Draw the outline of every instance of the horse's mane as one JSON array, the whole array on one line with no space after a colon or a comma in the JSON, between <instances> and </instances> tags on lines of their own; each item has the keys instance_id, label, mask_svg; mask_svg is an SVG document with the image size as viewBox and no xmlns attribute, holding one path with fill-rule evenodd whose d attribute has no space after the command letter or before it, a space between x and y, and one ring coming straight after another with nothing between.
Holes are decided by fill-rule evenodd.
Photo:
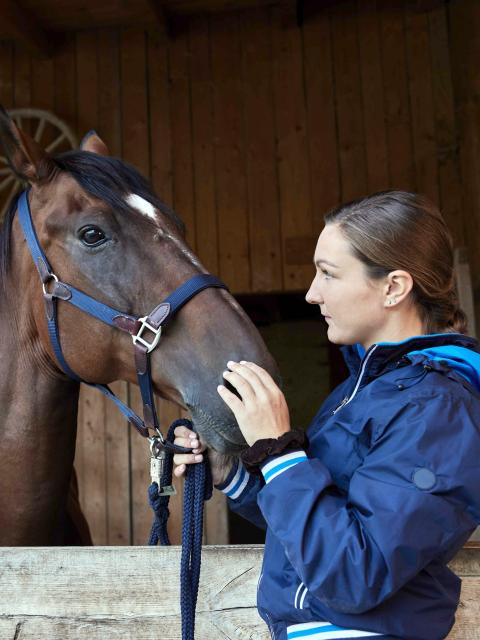
<instances>
[{"instance_id":1,"label":"horse's mane","mask_svg":"<svg viewBox=\"0 0 480 640\"><path fill-rule=\"evenodd\" d=\"M68 172L87 193L104 201L114 210L132 213L132 209L128 205L125 199L126 195L133 193L142 197L163 213L168 215L183 232L184 228L183 223L176 213L155 196L148 181L132 166L117 158L104 156L83 151L76 150L63 153L52 158L57 167L62 171ZM11 233L12 223L17 206L18 196L14 196L0 230L0 282L4 282L9 268L11 248Z\"/></svg>"}]
</instances>

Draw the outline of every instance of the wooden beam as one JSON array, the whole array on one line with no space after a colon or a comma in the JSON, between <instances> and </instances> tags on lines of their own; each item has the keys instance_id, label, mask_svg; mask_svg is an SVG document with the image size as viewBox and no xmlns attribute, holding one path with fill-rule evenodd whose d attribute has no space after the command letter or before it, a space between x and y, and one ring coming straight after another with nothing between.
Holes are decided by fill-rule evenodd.
<instances>
[{"instance_id":1,"label":"wooden beam","mask_svg":"<svg viewBox=\"0 0 480 640\"><path fill-rule=\"evenodd\" d=\"M2 35L5 37L22 42L33 53L48 57L52 54L52 48L50 39L32 14L21 6L19 2L14 0L0 0L0 20Z\"/></svg>"},{"instance_id":2,"label":"wooden beam","mask_svg":"<svg viewBox=\"0 0 480 640\"><path fill-rule=\"evenodd\" d=\"M181 637L179 572L181 547L72 547L0 548L0 638L65 640L101 640L115 637L153 639ZM249 638L253 640L266 640L270 637L267 627L259 617L255 607L257 586L263 554L263 546L204 546L196 620L196 637L217 640ZM461 605L457 611L455 627L448 636L449 640L478 639L477 629L480 612L480 547L473 544L459 551L449 566L462 578Z\"/></svg>"}]
</instances>

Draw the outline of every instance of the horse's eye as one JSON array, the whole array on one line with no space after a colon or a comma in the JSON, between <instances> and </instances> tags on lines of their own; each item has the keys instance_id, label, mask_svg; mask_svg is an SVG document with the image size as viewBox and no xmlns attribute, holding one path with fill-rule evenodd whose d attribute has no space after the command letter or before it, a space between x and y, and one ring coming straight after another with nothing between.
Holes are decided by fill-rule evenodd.
<instances>
[{"instance_id":1,"label":"horse's eye","mask_svg":"<svg viewBox=\"0 0 480 640\"><path fill-rule=\"evenodd\" d=\"M80 238L82 242L89 247L101 245L106 239L104 232L100 228L93 226L89 226L82 229L80 233Z\"/></svg>"}]
</instances>

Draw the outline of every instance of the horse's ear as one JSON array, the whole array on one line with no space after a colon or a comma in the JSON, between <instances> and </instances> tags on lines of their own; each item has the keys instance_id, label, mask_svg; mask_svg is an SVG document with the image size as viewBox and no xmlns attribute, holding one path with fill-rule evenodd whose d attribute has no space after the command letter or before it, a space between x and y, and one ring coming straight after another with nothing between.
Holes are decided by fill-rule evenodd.
<instances>
[{"instance_id":1,"label":"horse's ear","mask_svg":"<svg viewBox=\"0 0 480 640\"><path fill-rule=\"evenodd\" d=\"M43 148L34 140L18 128L5 109L0 104L0 139L3 145L6 157L13 171L23 180L33 183L37 183L46 179L50 176L55 168L55 166L51 158Z\"/></svg>"},{"instance_id":2,"label":"horse's ear","mask_svg":"<svg viewBox=\"0 0 480 640\"><path fill-rule=\"evenodd\" d=\"M107 146L94 130L91 130L85 135L80 144L80 149L83 151L87 151L95 153L99 155L105 156L109 156L109 151Z\"/></svg>"}]
</instances>

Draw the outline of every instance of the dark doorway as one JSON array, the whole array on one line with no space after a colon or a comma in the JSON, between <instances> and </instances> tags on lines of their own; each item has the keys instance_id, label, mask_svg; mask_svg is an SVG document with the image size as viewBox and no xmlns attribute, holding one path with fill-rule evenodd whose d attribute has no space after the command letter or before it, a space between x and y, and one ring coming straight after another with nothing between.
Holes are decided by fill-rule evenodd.
<instances>
[{"instance_id":1,"label":"dark doorway","mask_svg":"<svg viewBox=\"0 0 480 640\"><path fill-rule=\"evenodd\" d=\"M306 303L304 294L284 294L240 295L235 297L258 328L269 349L277 361L282 377L282 385L289 407L292 426L305 429L332 388L346 377L346 369L338 347L328 342L325 323L320 315L318 306ZM237 515L229 511L230 544L264 543L264 532Z\"/></svg>"}]
</instances>

